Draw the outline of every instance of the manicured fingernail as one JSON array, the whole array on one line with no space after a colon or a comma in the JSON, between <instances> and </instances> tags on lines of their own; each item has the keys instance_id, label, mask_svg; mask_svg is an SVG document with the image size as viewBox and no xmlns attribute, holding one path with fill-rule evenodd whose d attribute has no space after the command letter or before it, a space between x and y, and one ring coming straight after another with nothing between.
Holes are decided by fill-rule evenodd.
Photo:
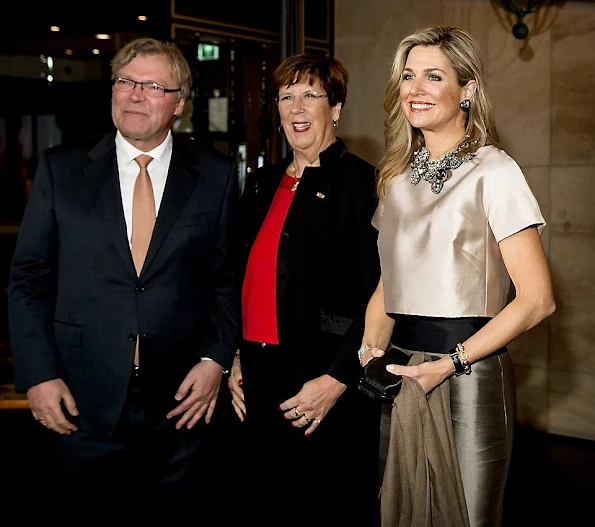
<instances>
[{"instance_id":1,"label":"manicured fingernail","mask_svg":"<svg viewBox=\"0 0 595 527\"><path fill-rule=\"evenodd\" d=\"M390 365L389 364L386 368L386 370L390 372L390 373L394 373L394 366Z\"/></svg>"},{"instance_id":2,"label":"manicured fingernail","mask_svg":"<svg viewBox=\"0 0 595 527\"><path fill-rule=\"evenodd\" d=\"M242 385L243 384L243 380L241 379L238 380L238 385Z\"/></svg>"}]
</instances>

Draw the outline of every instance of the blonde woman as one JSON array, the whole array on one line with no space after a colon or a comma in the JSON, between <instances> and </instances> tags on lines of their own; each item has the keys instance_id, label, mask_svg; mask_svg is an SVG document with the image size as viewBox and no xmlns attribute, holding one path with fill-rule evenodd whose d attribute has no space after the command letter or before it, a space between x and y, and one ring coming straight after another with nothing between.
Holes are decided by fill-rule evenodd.
<instances>
[{"instance_id":1,"label":"blonde woman","mask_svg":"<svg viewBox=\"0 0 595 527\"><path fill-rule=\"evenodd\" d=\"M539 237L546 223L517 163L501 149L486 86L486 76L480 51L471 36L456 28L436 27L417 31L402 40L396 51L386 92L386 153L379 166L378 193L381 199L372 223L378 228L382 277L369 303L361 356L363 364L384 353L390 342L408 353L423 352L433 360L410 362L409 366L387 365L389 372L414 379L424 395L448 384L450 412L448 427L452 432L464 495L459 525L494 526L501 524L503 498L511 452L515 410L515 389L513 367L505 345L549 316L555 309L549 270ZM416 525L403 516L404 503L389 524ZM391 428L391 445L407 440L408 428L395 440L396 427ZM399 482L402 497L417 483L413 480ZM507 304L510 280L514 283L515 298ZM406 458L407 453L397 452L394 458ZM392 508L383 503L383 515ZM435 483L439 490L446 482Z\"/></svg>"}]
</instances>

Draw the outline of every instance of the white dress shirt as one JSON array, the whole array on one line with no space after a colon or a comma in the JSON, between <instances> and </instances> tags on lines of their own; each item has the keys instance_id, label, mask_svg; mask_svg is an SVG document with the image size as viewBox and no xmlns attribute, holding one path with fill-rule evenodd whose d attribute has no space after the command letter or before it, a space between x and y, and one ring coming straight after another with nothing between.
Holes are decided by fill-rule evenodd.
<instances>
[{"instance_id":1,"label":"white dress shirt","mask_svg":"<svg viewBox=\"0 0 595 527\"><path fill-rule=\"evenodd\" d=\"M163 142L151 151L147 152L141 151L126 140L118 130L115 140L118 170L122 201L129 243L131 243L132 223L132 208L134 185L139 172L139 166L134 159L138 156L145 153L153 158L147 168L153 187L156 214L158 217L160 205L163 195L172 153L172 135L170 131Z\"/></svg>"}]
</instances>

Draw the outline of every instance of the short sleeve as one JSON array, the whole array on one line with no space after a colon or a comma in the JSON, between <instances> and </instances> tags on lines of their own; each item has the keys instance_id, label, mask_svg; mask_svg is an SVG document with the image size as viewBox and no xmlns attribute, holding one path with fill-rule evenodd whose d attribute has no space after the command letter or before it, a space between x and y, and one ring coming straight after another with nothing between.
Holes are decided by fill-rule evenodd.
<instances>
[{"instance_id":1,"label":"short sleeve","mask_svg":"<svg viewBox=\"0 0 595 527\"><path fill-rule=\"evenodd\" d=\"M380 226L382 215L383 217L384 202L383 200L379 200L376 210L373 216L371 221L372 225L376 230L380 230Z\"/></svg>"},{"instance_id":2,"label":"short sleeve","mask_svg":"<svg viewBox=\"0 0 595 527\"><path fill-rule=\"evenodd\" d=\"M530 226L536 226L540 235L546 225L538 203L531 190L518 164L503 151L499 151L502 156L494 168L485 179L484 204L489 224L497 242L502 240Z\"/></svg>"}]
</instances>

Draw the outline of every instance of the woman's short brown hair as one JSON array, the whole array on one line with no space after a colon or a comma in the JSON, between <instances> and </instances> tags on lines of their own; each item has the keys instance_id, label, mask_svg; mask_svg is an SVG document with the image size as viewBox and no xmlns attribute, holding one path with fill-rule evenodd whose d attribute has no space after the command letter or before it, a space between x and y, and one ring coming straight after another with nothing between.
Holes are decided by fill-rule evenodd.
<instances>
[{"instance_id":1,"label":"woman's short brown hair","mask_svg":"<svg viewBox=\"0 0 595 527\"><path fill-rule=\"evenodd\" d=\"M348 72L345 66L338 60L322 54L306 53L288 57L276 68L273 74L272 92L276 96L281 88L285 88L297 83L305 82L313 85L316 81L320 82L328 98L328 102L331 107L339 103L345 104L347 94Z\"/></svg>"}]
</instances>

